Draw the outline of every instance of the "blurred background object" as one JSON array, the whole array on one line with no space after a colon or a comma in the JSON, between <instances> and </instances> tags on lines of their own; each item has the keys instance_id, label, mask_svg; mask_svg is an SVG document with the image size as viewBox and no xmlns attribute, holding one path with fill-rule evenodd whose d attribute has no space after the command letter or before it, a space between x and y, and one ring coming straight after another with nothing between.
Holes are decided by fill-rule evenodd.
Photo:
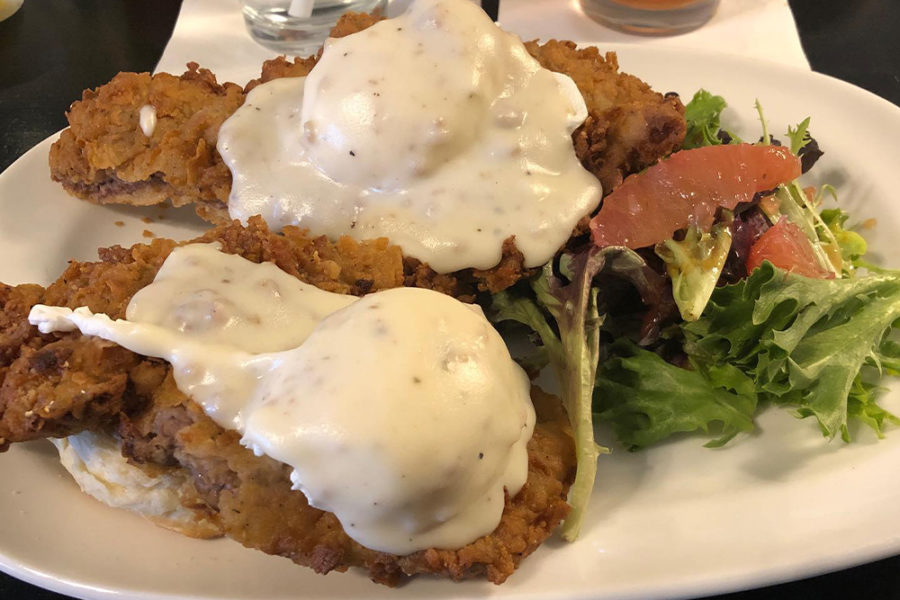
<instances>
[{"instance_id":1,"label":"blurred background object","mask_svg":"<svg viewBox=\"0 0 900 600\"><path fill-rule=\"evenodd\" d=\"M387 0L242 0L241 4L246 27L253 39L265 47L280 53L305 56L312 54L323 44L329 32L342 14L349 11L369 13L384 14Z\"/></svg>"},{"instance_id":2,"label":"blurred background object","mask_svg":"<svg viewBox=\"0 0 900 600\"><path fill-rule=\"evenodd\" d=\"M674 35L695 29L706 23L716 11L720 0L580 0L581 7L587 15L602 24L617 30L644 35Z\"/></svg>"},{"instance_id":3,"label":"blurred background object","mask_svg":"<svg viewBox=\"0 0 900 600\"><path fill-rule=\"evenodd\" d=\"M4 20L16 12L22 5L24 0L0 0L0 21Z\"/></svg>"}]
</instances>

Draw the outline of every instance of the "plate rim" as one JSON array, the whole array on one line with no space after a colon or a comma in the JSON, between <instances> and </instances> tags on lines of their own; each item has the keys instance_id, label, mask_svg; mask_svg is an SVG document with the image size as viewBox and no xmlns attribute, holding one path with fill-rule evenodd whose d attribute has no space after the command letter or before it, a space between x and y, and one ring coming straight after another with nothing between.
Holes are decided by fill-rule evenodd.
<instances>
[{"instance_id":1,"label":"plate rim","mask_svg":"<svg viewBox=\"0 0 900 600\"><path fill-rule=\"evenodd\" d=\"M684 585L673 597L686 597L699 594L724 593L804 578L866 563L900 553L900 532L896 532L895 539L872 545L846 557L836 557L833 561L801 568L791 565L770 571L768 575L746 573L736 577L726 575L720 578L705 578L693 585ZM649 47L638 44L617 44L609 49L626 56L630 53L647 56L665 54L691 55L725 61L736 61L758 68L773 69L822 82L822 85L834 86L844 94L866 99L873 107L890 112L900 125L900 107L870 91L829 75L775 62L730 53L692 48L671 48ZM29 583L56 592L88 599L105 600L124 596L152 600L180 597L189 598L207 598L204 596L178 596L135 590L106 590L91 586L80 585L74 581L64 580L24 564L16 565L0 543L0 570ZM39 149L47 145L58 136L57 132L37 144L21 156L0 174L0 184L10 178L38 153ZM651 590L649 596L646 587L615 596L621 598L671 597L671 588ZM553 597L583 598L606 597L599 595L558 595ZM739 587L721 585L727 580L734 581L739 580ZM887 435L900 436L900 431L893 431Z\"/></svg>"}]
</instances>

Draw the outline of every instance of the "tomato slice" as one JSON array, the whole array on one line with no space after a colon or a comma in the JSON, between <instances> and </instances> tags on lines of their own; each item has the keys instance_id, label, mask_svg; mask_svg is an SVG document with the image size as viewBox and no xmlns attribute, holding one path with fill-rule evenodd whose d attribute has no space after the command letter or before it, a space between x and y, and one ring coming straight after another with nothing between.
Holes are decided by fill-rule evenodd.
<instances>
[{"instance_id":1,"label":"tomato slice","mask_svg":"<svg viewBox=\"0 0 900 600\"><path fill-rule=\"evenodd\" d=\"M798 226L790 222L786 218L782 218L778 223L764 232L756 242L751 246L746 263L747 273L751 272L767 260L779 268L812 278L831 278L835 275L822 267L814 254L812 246L808 238Z\"/></svg>"},{"instance_id":2,"label":"tomato slice","mask_svg":"<svg viewBox=\"0 0 900 600\"><path fill-rule=\"evenodd\" d=\"M732 209L741 202L749 202L757 192L774 189L777 185L797 178L801 172L800 160L785 147L738 144L711 146L681 151L641 173L630 176L603 201L602 208L590 223L593 242L600 247L618 245L634 249L648 246L670 238L678 230L695 223L703 232L710 228L719 207Z\"/></svg>"}]
</instances>

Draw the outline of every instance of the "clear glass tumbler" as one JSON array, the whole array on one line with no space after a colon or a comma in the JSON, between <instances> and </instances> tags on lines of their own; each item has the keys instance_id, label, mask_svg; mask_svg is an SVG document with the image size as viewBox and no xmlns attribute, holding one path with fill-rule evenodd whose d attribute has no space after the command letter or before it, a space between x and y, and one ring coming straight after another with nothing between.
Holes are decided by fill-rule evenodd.
<instances>
[{"instance_id":1,"label":"clear glass tumbler","mask_svg":"<svg viewBox=\"0 0 900 600\"><path fill-rule=\"evenodd\" d=\"M650 35L669 35L683 33L702 26L714 15L719 4L719 0L579 0L586 15L611 28L631 33Z\"/></svg>"},{"instance_id":2,"label":"clear glass tumbler","mask_svg":"<svg viewBox=\"0 0 900 600\"><path fill-rule=\"evenodd\" d=\"M342 14L349 11L384 14L386 0L242 0L243 14L246 26L253 39L264 46L280 53L303 56L315 53L325 40L329 32Z\"/></svg>"}]
</instances>

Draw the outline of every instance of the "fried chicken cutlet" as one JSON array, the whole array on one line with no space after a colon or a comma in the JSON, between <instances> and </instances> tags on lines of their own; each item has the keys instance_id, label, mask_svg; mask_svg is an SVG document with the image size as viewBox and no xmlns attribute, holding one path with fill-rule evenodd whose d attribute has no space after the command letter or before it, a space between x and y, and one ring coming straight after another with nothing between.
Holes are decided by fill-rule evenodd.
<instances>
[{"instance_id":1,"label":"fried chicken cutlet","mask_svg":"<svg viewBox=\"0 0 900 600\"><path fill-rule=\"evenodd\" d=\"M200 216L215 223L228 222L227 205L232 177L215 148L218 126L243 103L244 95L255 86L278 78L305 76L316 64L317 57L288 61L282 57L264 64L261 77L240 90L233 84L218 84L213 74L192 64L183 76L121 74L96 91L86 91L82 100L73 104L68 114L70 125L50 151L51 176L71 194L97 203L154 204L168 199L175 205L192 203ZM571 75L586 101L589 117L573 135L574 150L585 167L597 176L608 194L627 174L641 170L680 147L685 131L683 108L677 96L663 96L633 76L619 72L614 53L600 54L595 48L577 49L573 43L552 41L545 44L527 43L527 49L545 68ZM493 269L478 281L479 289L496 292L529 273L521 267L510 274L515 245L503 254L505 274L497 276ZM337 38L366 28L378 19L364 15L345 15L331 34ZM142 106L156 106L157 127L149 136L144 135L138 123ZM207 106L200 99L205 95L210 98Z\"/></svg>"},{"instance_id":2,"label":"fried chicken cutlet","mask_svg":"<svg viewBox=\"0 0 900 600\"><path fill-rule=\"evenodd\" d=\"M36 285L0 286L0 436L2 445L39 438L69 436L86 430L119 437L123 456L148 473L183 473L188 483L181 499L206 526L251 547L285 557L323 573L355 566L367 569L374 581L394 585L419 572L455 578L483 577L500 584L553 530L567 512L566 493L574 475L575 457L566 417L558 400L533 390L539 422L528 445L529 467L527 483L515 497L508 498L497 530L457 550L423 550L403 557L370 550L347 537L335 515L310 507L301 492L291 490L290 467L241 446L238 433L221 428L176 387L169 364L140 356L109 342L75 333L41 334L26 321L29 310L36 303L73 307L84 306L120 319L133 293L150 283L176 242L158 239L149 244L102 249L99 263L72 263L63 275L46 289ZM258 218L245 227L233 224L217 228L195 241L218 241L226 253L235 253L255 262L270 261L288 273L326 290L356 295L399 286L405 281L400 250L384 241L358 242L345 237L333 243L289 227L282 235L272 234Z\"/></svg>"}]
</instances>

